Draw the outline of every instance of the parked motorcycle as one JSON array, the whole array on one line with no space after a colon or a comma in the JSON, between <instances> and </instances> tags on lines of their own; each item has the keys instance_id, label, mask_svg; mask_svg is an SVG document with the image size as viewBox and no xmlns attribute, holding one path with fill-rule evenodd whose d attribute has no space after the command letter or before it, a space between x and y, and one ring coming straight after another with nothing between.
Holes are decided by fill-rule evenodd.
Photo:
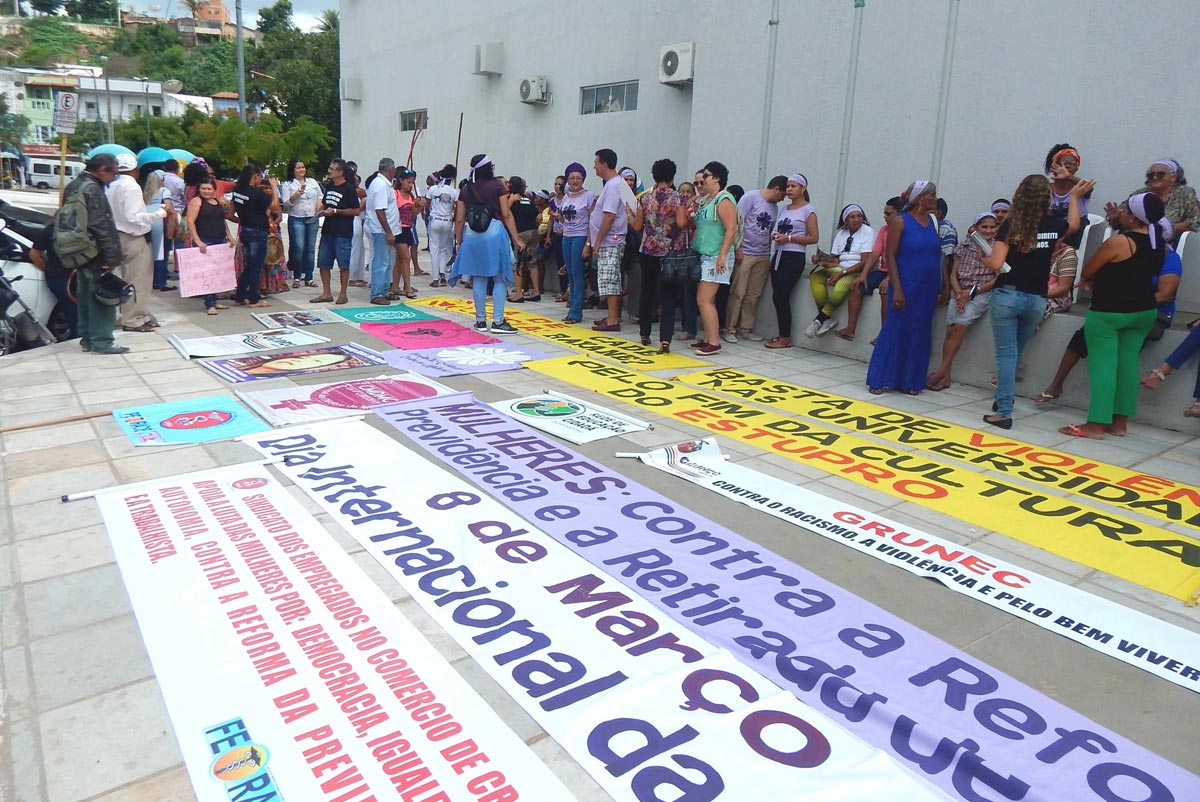
<instances>
[{"instance_id":1,"label":"parked motorcycle","mask_svg":"<svg viewBox=\"0 0 1200 802\"><path fill-rule=\"evenodd\" d=\"M53 344L59 339L39 318L34 308L28 304L14 285L23 281L27 287L36 283L27 279L22 274L13 275L9 272L22 263L6 260L0 263L0 357L16 351ZM26 254L33 245L32 241L8 226L8 221L0 215L0 236L6 242L23 249ZM39 287L35 289L35 298L40 300L43 293L53 298L36 267L27 263L29 270L37 274ZM14 306L20 308L14 315Z\"/></svg>"}]
</instances>

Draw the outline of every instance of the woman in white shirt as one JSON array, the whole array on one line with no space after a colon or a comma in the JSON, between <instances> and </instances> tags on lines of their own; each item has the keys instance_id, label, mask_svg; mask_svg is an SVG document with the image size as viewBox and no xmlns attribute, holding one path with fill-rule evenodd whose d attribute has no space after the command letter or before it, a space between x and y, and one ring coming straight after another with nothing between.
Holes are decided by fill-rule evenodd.
<instances>
[{"instance_id":1,"label":"woman in white shirt","mask_svg":"<svg viewBox=\"0 0 1200 802\"><path fill-rule=\"evenodd\" d=\"M323 191L319 182L307 176L306 162L294 157L287 164L287 179L280 187L282 208L288 215L288 229L289 245L288 262L293 274L293 287L299 287L302 280L307 287L315 287L314 272L316 244L319 227L318 214L322 207L321 199Z\"/></svg>"},{"instance_id":2,"label":"woman in white shirt","mask_svg":"<svg viewBox=\"0 0 1200 802\"><path fill-rule=\"evenodd\" d=\"M843 208L839 216L840 226L835 233L829 263L816 267L810 275L811 290L818 311L817 315L804 331L805 336L812 338L826 333L836 327L838 321L832 316L846 299L858 274L863 270L866 257L875 245L876 233L870 226L862 207L857 204L849 204ZM832 264L834 257L838 262Z\"/></svg>"}]
</instances>

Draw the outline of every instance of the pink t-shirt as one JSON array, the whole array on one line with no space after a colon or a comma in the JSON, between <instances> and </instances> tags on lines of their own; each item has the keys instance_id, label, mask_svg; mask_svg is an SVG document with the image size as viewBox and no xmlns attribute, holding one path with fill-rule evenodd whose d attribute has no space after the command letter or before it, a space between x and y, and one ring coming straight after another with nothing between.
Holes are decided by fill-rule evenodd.
<instances>
[{"instance_id":1,"label":"pink t-shirt","mask_svg":"<svg viewBox=\"0 0 1200 802\"><path fill-rule=\"evenodd\" d=\"M879 260L874 269L883 272L888 272L886 252L887 232L887 225L885 224L880 228L876 238L875 243L872 249L872 253L879 254Z\"/></svg>"}]
</instances>

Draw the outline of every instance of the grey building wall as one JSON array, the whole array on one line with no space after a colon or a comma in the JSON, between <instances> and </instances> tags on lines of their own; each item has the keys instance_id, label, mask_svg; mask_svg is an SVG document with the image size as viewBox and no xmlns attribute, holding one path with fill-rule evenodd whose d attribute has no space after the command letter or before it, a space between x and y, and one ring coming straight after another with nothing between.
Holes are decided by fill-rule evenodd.
<instances>
[{"instance_id":1,"label":"grey building wall","mask_svg":"<svg viewBox=\"0 0 1200 802\"><path fill-rule=\"evenodd\" d=\"M656 158L670 157L680 165L681 178L711 158L726 162L736 183L757 185L771 5L770 0L615 0L600 5L569 0L517 0L501 6L487 0L417 3L341 0L341 77L362 80L362 101L343 100L343 154L369 166L382 155L406 158L411 134L399 132L399 111L428 107L430 124L415 148L415 167L424 172L453 159L459 112L464 113L460 171L472 153L488 151L503 174L523 174L534 187L547 186L564 165L576 159L590 166L593 151L608 145L643 175ZM877 215L883 201L913 180L935 175L960 227L997 196L1009 195L1024 174L1039 171L1046 149L1067 140L1083 152L1082 174L1099 179L1096 205L1135 190L1149 161L1167 155L1197 166L1193 144L1200 111L1184 89L1192 68L1186 46L1200 31L1194 0L1161 0L1152 15L1114 0L868 0L862 13L862 37L845 196ZM830 239L854 14L853 0L782 0L767 174L806 172L826 243ZM637 111L583 116L579 112L580 86L634 79L641 83ZM658 84L658 57L663 44L696 42L695 83L683 90ZM932 165L948 17L958 4L942 159ZM490 41L505 45L502 75L472 75L475 45ZM520 79L545 74L553 97L548 106L529 106L518 101Z\"/></svg>"}]
</instances>

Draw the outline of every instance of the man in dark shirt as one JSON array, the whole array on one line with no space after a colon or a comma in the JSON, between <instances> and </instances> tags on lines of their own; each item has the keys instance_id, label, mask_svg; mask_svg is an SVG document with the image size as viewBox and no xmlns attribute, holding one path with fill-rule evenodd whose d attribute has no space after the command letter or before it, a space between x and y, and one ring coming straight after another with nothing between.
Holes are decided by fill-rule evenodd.
<instances>
[{"instance_id":1,"label":"man in dark shirt","mask_svg":"<svg viewBox=\"0 0 1200 802\"><path fill-rule=\"evenodd\" d=\"M33 247L30 252L30 257L35 266L42 270L47 286L58 301L58 307L61 311L68 326L68 336L64 339L75 339L79 338L77 322L77 305L68 290L69 274L60 261L53 247L54 226L50 223L33 239Z\"/></svg>"},{"instance_id":2,"label":"man in dark shirt","mask_svg":"<svg viewBox=\"0 0 1200 802\"><path fill-rule=\"evenodd\" d=\"M321 294L310 301L314 303L334 301L331 290L331 271L335 260L340 268L338 304L346 303L350 269L354 219L359 213L359 199L356 189L347 179L345 161L334 158L329 167L330 184L326 185L322 200L323 208L319 215L324 221L318 252L317 263L322 284Z\"/></svg>"}]
</instances>

